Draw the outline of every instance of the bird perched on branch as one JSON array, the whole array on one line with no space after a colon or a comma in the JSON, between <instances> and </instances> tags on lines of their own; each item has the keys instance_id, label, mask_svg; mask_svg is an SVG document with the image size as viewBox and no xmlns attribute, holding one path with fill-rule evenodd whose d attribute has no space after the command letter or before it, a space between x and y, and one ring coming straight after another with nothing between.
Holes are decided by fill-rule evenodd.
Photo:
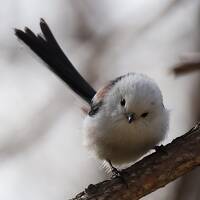
<instances>
[{"instance_id":1,"label":"bird perched on branch","mask_svg":"<svg viewBox=\"0 0 200 200\"><path fill-rule=\"evenodd\" d=\"M113 164L118 165L131 162L139 158L149 150L153 148L165 137L168 127L168 112L164 106L161 91L155 82L145 75L134 73L129 73L116 78L104 86L96 92L89 84L79 73L72 64L59 46L47 24L42 18L40 24L42 34L35 35L27 26L24 31L15 28L15 35L29 47L46 63L48 68L64 81L68 86L84 100L88 103L88 111L83 123L84 143L87 148L97 156L100 160L107 161L110 165L113 172L117 171Z\"/></svg>"}]
</instances>

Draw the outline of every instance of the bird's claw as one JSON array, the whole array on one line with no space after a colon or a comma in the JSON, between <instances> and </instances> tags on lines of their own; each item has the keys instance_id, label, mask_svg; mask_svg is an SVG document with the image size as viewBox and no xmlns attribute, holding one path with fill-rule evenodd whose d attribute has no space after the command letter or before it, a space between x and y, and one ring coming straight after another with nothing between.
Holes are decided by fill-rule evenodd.
<instances>
[{"instance_id":1,"label":"bird's claw","mask_svg":"<svg viewBox=\"0 0 200 200\"><path fill-rule=\"evenodd\" d=\"M117 168L116 168L112 166L111 173L112 171L112 178L114 178L122 176L121 170L120 172Z\"/></svg>"},{"instance_id":2,"label":"bird's claw","mask_svg":"<svg viewBox=\"0 0 200 200\"><path fill-rule=\"evenodd\" d=\"M121 181L126 187L127 189L128 187L128 185L124 177L124 173L121 171L120 171L112 165L111 161L108 160L108 162L110 166L112 174L112 178L111 176L112 179L117 178L119 178Z\"/></svg>"},{"instance_id":3,"label":"bird's claw","mask_svg":"<svg viewBox=\"0 0 200 200\"><path fill-rule=\"evenodd\" d=\"M165 148L164 145L158 145L160 146L155 146L154 149L156 151L157 153L157 151L162 153L168 155L168 153Z\"/></svg>"}]
</instances>

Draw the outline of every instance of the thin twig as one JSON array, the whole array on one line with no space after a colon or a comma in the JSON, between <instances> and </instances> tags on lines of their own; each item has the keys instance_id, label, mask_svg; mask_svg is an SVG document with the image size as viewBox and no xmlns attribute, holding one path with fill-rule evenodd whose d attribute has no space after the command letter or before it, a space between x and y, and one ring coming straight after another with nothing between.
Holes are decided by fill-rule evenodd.
<instances>
[{"instance_id":1,"label":"thin twig","mask_svg":"<svg viewBox=\"0 0 200 200\"><path fill-rule=\"evenodd\" d=\"M173 70L173 71L175 75L179 75L186 74L191 72L198 71L200 70L200 61L198 62L193 62L183 63L179 65L176 66Z\"/></svg>"},{"instance_id":2,"label":"thin twig","mask_svg":"<svg viewBox=\"0 0 200 200\"><path fill-rule=\"evenodd\" d=\"M175 66L174 67L172 70L174 74L178 76L178 75L182 75L193 72L198 71L200 70L200 53L198 52L199 53L194 53L186 54L181 57L181 62L180 62Z\"/></svg>"}]
</instances>

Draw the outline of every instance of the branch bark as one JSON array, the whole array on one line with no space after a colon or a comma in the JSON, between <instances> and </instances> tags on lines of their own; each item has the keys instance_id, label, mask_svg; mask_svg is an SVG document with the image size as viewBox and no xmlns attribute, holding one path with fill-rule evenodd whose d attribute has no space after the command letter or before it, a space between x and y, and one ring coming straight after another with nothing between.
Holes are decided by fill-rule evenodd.
<instances>
[{"instance_id":1,"label":"branch bark","mask_svg":"<svg viewBox=\"0 0 200 200\"><path fill-rule=\"evenodd\" d=\"M164 186L170 182L185 174L200 165L200 123L193 128L182 136L175 139L170 143L148 156L147 156L127 169L122 170L123 176L128 186L128 187L122 182L120 178L116 178L109 180L104 181L94 185L93 184L89 185L87 189L79 194L71 200L136 200Z\"/></svg>"},{"instance_id":2,"label":"branch bark","mask_svg":"<svg viewBox=\"0 0 200 200\"><path fill-rule=\"evenodd\" d=\"M200 70L200 61L197 62L183 63L180 65L176 66L173 70L173 71L175 75L179 75L186 74L191 72L198 71Z\"/></svg>"},{"instance_id":3,"label":"branch bark","mask_svg":"<svg viewBox=\"0 0 200 200\"><path fill-rule=\"evenodd\" d=\"M193 72L198 71L200 70L200 53L191 53L193 54L183 56L182 59L184 59L184 61L178 64L172 69L174 74L177 76L182 75Z\"/></svg>"}]
</instances>

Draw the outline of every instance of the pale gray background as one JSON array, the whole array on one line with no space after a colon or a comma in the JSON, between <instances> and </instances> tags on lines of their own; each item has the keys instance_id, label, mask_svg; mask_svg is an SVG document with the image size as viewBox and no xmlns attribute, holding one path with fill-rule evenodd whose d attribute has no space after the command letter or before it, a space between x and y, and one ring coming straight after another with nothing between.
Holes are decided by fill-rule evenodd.
<instances>
[{"instance_id":1,"label":"pale gray background","mask_svg":"<svg viewBox=\"0 0 200 200\"><path fill-rule=\"evenodd\" d=\"M65 85L43 66L42 62L25 46L17 41L13 31L13 27L22 28L26 26L39 33L39 20L42 16L48 23L60 44L71 60L88 81L97 89L109 80L131 71L144 73L155 79L162 90L166 107L170 110L170 129L165 143L182 134L192 125L194 119L191 109L191 91L199 74L192 74L177 79L169 72L173 66L180 61L180 57L199 51L199 8L200 4L199 0L170 0L166 1L154 0L68 0L0 0L0 133L0 199L5 200L62 200L70 198L85 188L88 184L97 182L104 179L106 175L99 162L92 158L82 146L81 126L83 117L80 108L83 103ZM164 200L173 199L177 190L176 184L169 184L168 186L144 198L145 200L155 199Z\"/></svg>"}]
</instances>

